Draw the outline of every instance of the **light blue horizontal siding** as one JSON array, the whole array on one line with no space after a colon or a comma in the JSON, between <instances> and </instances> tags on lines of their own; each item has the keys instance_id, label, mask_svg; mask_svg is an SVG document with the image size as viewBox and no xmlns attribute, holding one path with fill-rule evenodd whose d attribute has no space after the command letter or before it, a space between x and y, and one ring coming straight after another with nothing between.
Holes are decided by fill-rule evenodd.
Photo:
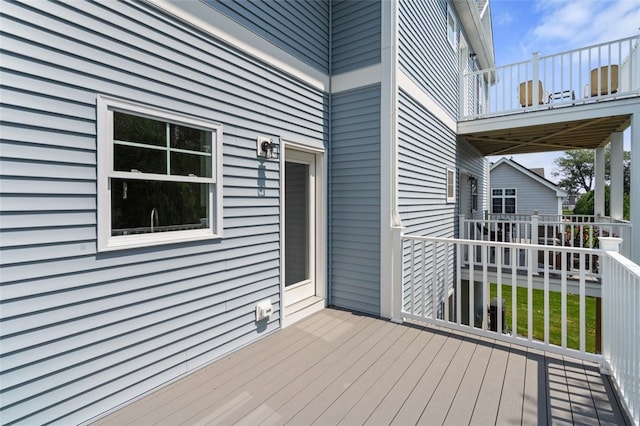
<instances>
[{"instance_id":1,"label":"light blue horizontal siding","mask_svg":"<svg viewBox=\"0 0 640 426\"><path fill-rule=\"evenodd\" d=\"M380 314L380 102L380 87L376 86L346 92L333 96L331 121L332 143L330 154L330 233L331 249L330 267L331 304L342 307L375 314Z\"/></svg>"},{"instance_id":2,"label":"light blue horizontal siding","mask_svg":"<svg viewBox=\"0 0 640 426\"><path fill-rule=\"evenodd\" d=\"M205 3L301 60L324 72L328 72L329 62L329 0L302 1L266 0L249 1L245 0L204 0Z\"/></svg>"},{"instance_id":3,"label":"light blue horizontal siding","mask_svg":"<svg viewBox=\"0 0 640 426\"><path fill-rule=\"evenodd\" d=\"M262 170L255 153L257 135L278 136L294 141L323 147L327 132L326 95L176 21L143 3L101 2L67 3L3 3L0 108L2 135L0 143L0 259L1 265L2 393L0 415L3 423L80 423L279 328L280 171L278 162L266 161ZM96 96L100 94L123 98L223 124L224 239L214 241L202 241L103 253L96 253ZM274 302L275 314L263 330L254 321L255 302L269 297ZM307 8L326 7L308 3Z\"/></svg>"},{"instance_id":4,"label":"light blue horizontal siding","mask_svg":"<svg viewBox=\"0 0 640 426\"><path fill-rule=\"evenodd\" d=\"M399 149L399 175L398 179L399 191L399 209L403 225L407 234L447 237L453 237L456 207L456 203L446 203L446 167L456 168L456 135L422 106L409 97L405 92L401 91L399 98L399 116L398 127Z\"/></svg>"},{"instance_id":5,"label":"light blue horizontal siding","mask_svg":"<svg viewBox=\"0 0 640 426\"><path fill-rule=\"evenodd\" d=\"M333 75L380 63L381 57L381 1L375 1L332 0L332 69Z\"/></svg>"},{"instance_id":6,"label":"light blue horizontal siding","mask_svg":"<svg viewBox=\"0 0 640 426\"><path fill-rule=\"evenodd\" d=\"M558 211L558 199L555 191L517 170L507 164L502 164L491 170L490 175L491 189L498 188L516 188L516 213L521 214L532 214L537 211L541 214L557 215L563 213Z\"/></svg>"},{"instance_id":7,"label":"light blue horizontal siding","mask_svg":"<svg viewBox=\"0 0 640 426\"><path fill-rule=\"evenodd\" d=\"M458 117L458 88L459 84L458 59L459 52L452 47L447 38L447 0L399 0L399 42L398 57L400 68L453 117Z\"/></svg>"}]
</instances>

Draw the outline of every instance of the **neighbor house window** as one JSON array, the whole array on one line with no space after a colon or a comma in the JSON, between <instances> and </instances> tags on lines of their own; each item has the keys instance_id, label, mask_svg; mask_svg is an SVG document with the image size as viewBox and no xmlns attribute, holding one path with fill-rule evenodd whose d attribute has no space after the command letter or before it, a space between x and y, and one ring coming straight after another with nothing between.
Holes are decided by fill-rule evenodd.
<instances>
[{"instance_id":1,"label":"neighbor house window","mask_svg":"<svg viewBox=\"0 0 640 426\"><path fill-rule=\"evenodd\" d=\"M455 170L447 167L446 172L446 201L449 203L455 202Z\"/></svg>"},{"instance_id":2,"label":"neighbor house window","mask_svg":"<svg viewBox=\"0 0 640 426\"><path fill-rule=\"evenodd\" d=\"M126 248L220 237L221 232L221 160L222 126L211 122L116 99L98 97L98 246L100 250Z\"/></svg>"},{"instance_id":3,"label":"neighbor house window","mask_svg":"<svg viewBox=\"0 0 640 426\"><path fill-rule=\"evenodd\" d=\"M456 47L456 22L451 10L447 9L447 38L451 46L455 49Z\"/></svg>"},{"instance_id":4,"label":"neighbor house window","mask_svg":"<svg viewBox=\"0 0 640 426\"><path fill-rule=\"evenodd\" d=\"M509 188L507 189L492 189L492 213L503 214L516 214L516 188Z\"/></svg>"}]
</instances>

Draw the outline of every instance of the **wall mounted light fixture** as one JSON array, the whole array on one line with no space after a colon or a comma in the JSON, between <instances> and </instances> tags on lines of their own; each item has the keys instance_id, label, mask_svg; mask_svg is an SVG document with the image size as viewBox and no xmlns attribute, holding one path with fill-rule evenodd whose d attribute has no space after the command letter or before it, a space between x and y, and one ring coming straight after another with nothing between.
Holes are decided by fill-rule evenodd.
<instances>
[{"instance_id":1,"label":"wall mounted light fixture","mask_svg":"<svg viewBox=\"0 0 640 426\"><path fill-rule=\"evenodd\" d=\"M477 56L477 53L470 53L469 56L470 58L475 60Z\"/></svg>"},{"instance_id":2,"label":"wall mounted light fixture","mask_svg":"<svg viewBox=\"0 0 640 426\"><path fill-rule=\"evenodd\" d=\"M279 159L279 147L278 143L267 137L257 137L257 155L259 158L272 159Z\"/></svg>"}]
</instances>

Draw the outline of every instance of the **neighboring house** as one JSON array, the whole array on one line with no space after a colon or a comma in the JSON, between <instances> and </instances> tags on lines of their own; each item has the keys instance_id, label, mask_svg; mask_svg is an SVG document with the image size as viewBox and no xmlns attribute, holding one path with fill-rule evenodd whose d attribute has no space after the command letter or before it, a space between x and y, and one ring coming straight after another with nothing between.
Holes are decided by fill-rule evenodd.
<instances>
[{"instance_id":1,"label":"neighboring house","mask_svg":"<svg viewBox=\"0 0 640 426\"><path fill-rule=\"evenodd\" d=\"M392 279L394 234L401 227L413 235L455 237L457 212L487 209L488 163L474 146L457 138L461 71L494 66L488 2L442 0L193 2L150 0L139 2L2 2L2 171L1 175L2 281L2 423L81 423L142 395L328 305L389 317ZM483 88L467 86L465 108L475 108Z\"/></svg>"},{"instance_id":2,"label":"neighboring house","mask_svg":"<svg viewBox=\"0 0 640 426\"><path fill-rule=\"evenodd\" d=\"M504 157L491 165L490 172L490 213L495 214L515 214L530 215L537 211L541 215L562 215L563 201L568 193L546 178L540 170L531 170L511 159Z\"/></svg>"}]
</instances>

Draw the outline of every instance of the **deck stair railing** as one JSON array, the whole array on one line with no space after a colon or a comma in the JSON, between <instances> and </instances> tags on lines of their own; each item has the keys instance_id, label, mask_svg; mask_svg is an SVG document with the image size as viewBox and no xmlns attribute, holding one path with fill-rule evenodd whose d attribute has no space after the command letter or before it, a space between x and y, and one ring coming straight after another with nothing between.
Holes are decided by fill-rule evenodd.
<instances>
[{"instance_id":1,"label":"deck stair railing","mask_svg":"<svg viewBox=\"0 0 640 426\"><path fill-rule=\"evenodd\" d=\"M394 288L394 318L417 321L598 363L609 371L624 400L627 411L635 423L639 424L640 414L640 267L607 247L620 239L603 237L602 242L607 250L446 238L415 236L398 234L402 263L400 285ZM602 283L594 283L589 280L585 268L573 274L566 265L568 259L575 255L582 261L596 250L603 263ZM560 253L561 268L554 273L547 262L541 272L530 268L525 270L518 267L520 256L531 265L539 252L545 257L556 251Z\"/></svg>"},{"instance_id":2,"label":"deck stair railing","mask_svg":"<svg viewBox=\"0 0 640 426\"><path fill-rule=\"evenodd\" d=\"M461 76L460 92L461 96L461 120L467 120L526 111L546 109L593 102L608 99L640 95L640 50L638 44L640 36L635 36L541 57L536 51L530 60L484 70L468 72Z\"/></svg>"}]
</instances>

